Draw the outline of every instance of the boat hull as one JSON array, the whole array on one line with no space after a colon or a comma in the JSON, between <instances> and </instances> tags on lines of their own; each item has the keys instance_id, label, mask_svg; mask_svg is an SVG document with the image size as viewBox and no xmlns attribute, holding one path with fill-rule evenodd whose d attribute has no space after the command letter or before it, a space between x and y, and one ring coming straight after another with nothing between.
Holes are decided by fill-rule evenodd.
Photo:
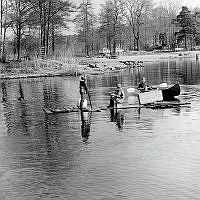
<instances>
[{"instance_id":1,"label":"boat hull","mask_svg":"<svg viewBox=\"0 0 200 200\"><path fill-rule=\"evenodd\" d=\"M175 85L167 89L163 89L162 92L164 102L165 101L172 101L174 100L176 96L180 95L180 86L179 84L175 84Z\"/></svg>"}]
</instances>

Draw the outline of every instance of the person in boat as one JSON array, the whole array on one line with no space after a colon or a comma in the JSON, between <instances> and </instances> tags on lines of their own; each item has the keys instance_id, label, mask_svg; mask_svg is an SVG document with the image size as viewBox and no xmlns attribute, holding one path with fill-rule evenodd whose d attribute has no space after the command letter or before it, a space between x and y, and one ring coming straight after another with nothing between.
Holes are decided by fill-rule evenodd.
<instances>
[{"instance_id":1,"label":"person in boat","mask_svg":"<svg viewBox=\"0 0 200 200\"><path fill-rule=\"evenodd\" d=\"M81 96L80 103L80 108L83 108L83 103L84 103L86 99L85 98L85 94L89 93L88 92L88 89L86 83L86 77L85 76L81 76L80 81L79 91Z\"/></svg>"},{"instance_id":2,"label":"person in boat","mask_svg":"<svg viewBox=\"0 0 200 200\"><path fill-rule=\"evenodd\" d=\"M122 87L121 84L117 84L117 88L114 92L110 94L110 105L108 106L113 107L115 106L115 104L120 103L122 103L124 99L125 95Z\"/></svg>"},{"instance_id":3,"label":"person in boat","mask_svg":"<svg viewBox=\"0 0 200 200\"><path fill-rule=\"evenodd\" d=\"M147 84L146 81L145 77L143 77L141 81L140 80L138 87L136 88L142 92L149 91L147 90L152 90L152 87Z\"/></svg>"}]
</instances>

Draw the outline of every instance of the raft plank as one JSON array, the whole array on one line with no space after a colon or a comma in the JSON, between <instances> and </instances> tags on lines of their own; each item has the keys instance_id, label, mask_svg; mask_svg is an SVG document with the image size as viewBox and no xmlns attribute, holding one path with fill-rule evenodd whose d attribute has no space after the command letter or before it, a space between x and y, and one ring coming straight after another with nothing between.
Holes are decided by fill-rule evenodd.
<instances>
[{"instance_id":1,"label":"raft plank","mask_svg":"<svg viewBox=\"0 0 200 200\"><path fill-rule=\"evenodd\" d=\"M52 114L54 113L47 108L43 108L43 111L47 114Z\"/></svg>"},{"instance_id":2,"label":"raft plank","mask_svg":"<svg viewBox=\"0 0 200 200\"><path fill-rule=\"evenodd\" d=\"M155 105L174 105L178 106L185 105L190 105L191 103L190 102L186 102L172 101L163 101L161 102L154 102Z\"/></svg>"},{"instance_id":3,"label":"raft plank","mask_svg":"<svg viewBox=\"0 0 200 200\"><path fill-rule=\"evenodd\" d=\"M164 101L160 102L155 102L150 104L140 105L125 106L117 108L111 107L97 108L90 110L92 109L84 109L80 110L79 108L70 108L72 109L66 108L54 108L56 109L50 108L43 108L44 112L48 114L66 113L75 112L81 112L79 111L86 112L100 112L102 111L115 109L118 110L126 109L143 108L148 108L155 109L153 108L161 109L177 107L182 106L189 106L192 104L189 102L177 102L179 101L173 102L167 101Z\"/></svg>"},{"instance_id":4,"label":"raft plank","mask_svg":"<svg viewBox=\"0 0 200 200\"><path fill-rule=\"evenodd\" d=\"M82 110L78 108L70 108L72 109L68 108L43 108L44 112L48 114L52 114L63 113L80 112L80 111L85 112L101 112L101 109L91 109L93 110L89 109L82 109Z\"/></svg>"},{"instance_id":5,"label":"raft plank","mask_svg":"<svg viewBox=\"0 0 200 200\"><path fill-rule=\"evenodd\" d=\"M115 110L124 109L139 108L142 108L146 106L143 105L135 105L131 106L126 106L115 108L117 107L112 107L100 108L100 110L108 110L117 109Z\"/></svg>"}]
</instances>

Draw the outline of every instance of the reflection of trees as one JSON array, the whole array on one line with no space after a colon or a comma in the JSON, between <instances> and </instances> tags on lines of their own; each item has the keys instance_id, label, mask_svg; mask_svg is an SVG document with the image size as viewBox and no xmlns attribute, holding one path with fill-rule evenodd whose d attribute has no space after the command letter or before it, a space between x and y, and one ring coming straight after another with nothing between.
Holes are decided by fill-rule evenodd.
<instances>
[{"instance_id":1,"label":"reflection of trees","mask_svg":"<svg viewBox=\"0 0 200 200\"><path fill-rule=\"evenodd\" d=\"M171 60L159 62L151 64L151 63L146 67L145 67L143 72L139 75L145 76L147 80L150 84L159 84L162 82L166 82L169 84L173 84L177 82L178 81L183 84L196 84L200 82L199 78L200 74L200 72L199 61L188 59L180 60L176 59L178 60Z\"/></svg>"},{"instance_id":2,"label":"reflection of trees","mask_svg":"<svg viewBox=\"0 0 200 200\"><path fill-rule=\"evenodd\" d=\"M26 91L27 100L24 100L24 89L25 83L23 86L21 81L15 80L8 80L1 82L2 97L3 107L3 111L5 119L5 123L7 127L7 132L9 135L18 134L30 134L30 130L31 130L34 123L37 124L37 120L36 121L32 121L33 116L36 115L38 116L35 119L40 119L37 113L39 106L34 104L30 104L28 100L28 99L32 91L30 87L30 89ZM35 86L34 84L34 88L38 88ZM41 102L38 104L41 105ZM32 98L30 99L34 101ZM35 98L34 94L33 97Z\"/></svg>"},{"instance_id":3,"label":"reflection of trees","mask_svg":"<svg viewBox=\"0 0 200 200\"><path fill-rule=\"evenodd\" d=\"M124 126L125 120L124 113L123 113L120 111L116 109L110 109L110 116L111 122L115 122L119 130L122 130L123 128L123 124Z\"/></svg>"},{"instance_id":4,"label":"reflection of trees","mask_svg":"<svg viewBox=\"0 0 200 200\"><path fill-rule=\"evenodd\" d=\"M28 114L28 109L27 111L28 107L29 106L25 103L27 102L20 102L19 105L20 103L19 107L20 113L19 120L20 118L20 122L23 132L23 133L27 134L31 134L29 132L29 128L31 125L31 119L30 121Z\"/></svg>"},{"instance_id":5,"label":"reflection of trees","mask_svg":"<svg viewBox=\"0 0 200 200\"><path fill-rule=\"evenodd\" d=\"M28 106L26 102L24 101L19 101L21 102L17 102L17 104L13 104L9 102L4 102L4 115L6 119L6 122L8 130L8 134L18 134L16 133L25 134L30 134L29 128L31 127L31 122L28 110Z\"/></svg>"},{"instance_id":6,"label":"reflection of trees","mask_svg":"<svg viewBox=\"0 0 200 200\"><path fill-rule=\"evenodd\" d=\"M200 73L199 63L197 60L196 62L192 61L185 61L184 66L184 68L182 78L183 84L187 84L191 85L200 83L199 79Z\"/></svg>"},{"instance_id":7,"label":"reflection of trees","mask_svg":"<svg viewBox=\"0 0 200 200\"><path fill-rule=\"evenodd\" d=\"M19 92L20 96L19 96L18 100L23 100L24 98L24 94L23 89L21 83L21 81L19 81Z\"/></svg>"},{"instance_id":8,"label":"reflection of trees","mask_svg":"<svg viewBox=\"0 0 200 200\"><path fill-rule=\"evenodd\" d=\"M48 82L47 84L45 79L45 82L44 80L43 89L43 94L44 106L47 107L54 107L56 104L56 102L58 99L57 86L52 84L51 78Z\"/></svg>"},{"instance_id":9,"label":"reflection of trees","mask_svg":"<svg viewBox=\"0 0 200 200\"><path fill-rule=\"evenodd\" d=\"M2 83L1 86L2 93L5 98L5 100L0 108L3 116L1 116L2 123L1 128L5 130L10 137L6 141L10 146L8 147L9 153L9 158L14 163L20 163L24 166L33 167L29 174L24 174L25 179L27 180L26 175L42 181L46 184L52 185L53 189L55 185L55 181L59 185L63 177L67 177L70 173L70 169L72 169L79 160L80 148L79 137L76 137L80 130L78 126L76 118L68 114L48 116L50 118L45 118L42 109L45 103L57 103L63 106L63 94L60 94L60 88L64 88L62 84L57 86L57 78L49 88L48 86L48 81L46 85L48 87L46 97L43 96L44 79L27 79L22 83L22 88L26 99L21 101L18 100L19 95L19 87L18 80L7 80ZM69 90L67 98L72 94L73 90ZM59 90L54 89L56 86ZM58 83L65 82L63 80ZM77 113L73 114L77 117ZM28 134L31 136L23 136ZM4 123L6 127L3 128Z\"/></svg>"},{"instance_id":10,"label":"reflection of trees","mask_svg":"<svg viewBox=\"0 0 200 200\"><path fill-rule=\"evenodd\" d=\"M59 148L59 138L57 133L56 132L52 133L51 128L52 130L52 127L56 125L57 118L54 117L56 116L51 116L47 114L45 114L45 122L44 120L45 128L45 133L46 139L45 137L46 141L45 139L46 146L46 150L48 154L48 156L52 156L51 155L57 148L58 146Z\"/></svg>"},{"instance_id":11,"label":"reflection of trees","mask_svg":"<svg viewBox=\"0 0 200 200\"><path fill-rule=\"evenodd\" d=\"M6 84L4 80L2 83L1 81L2 95L2 100L4 103L7 99L7 93Z\"/></svg>"}]
</instances>

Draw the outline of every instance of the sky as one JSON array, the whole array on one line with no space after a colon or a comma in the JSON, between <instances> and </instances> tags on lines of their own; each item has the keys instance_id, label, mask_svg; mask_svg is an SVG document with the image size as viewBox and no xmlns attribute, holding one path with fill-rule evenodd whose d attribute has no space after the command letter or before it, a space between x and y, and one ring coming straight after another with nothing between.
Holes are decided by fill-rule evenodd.
<instances>
[{"instance_id":1,"label":"sky","mask_svg":"<svg viewBox=\"0 0 200 200\"><path fill-rule=\"evenodd\" d=\"M181 4L180 10L182 6L186 6L191 10L196 7L199 7L200 9L200 0L178 0L182 3ZM106 0L91 0L92 3L94 8L98 11L101 7L100 5L105 3ZM73 2L78 3L79 3L83 0L73 0ZM163 0L154 0L154 2L158 2L157 3L161 1L165 1Z\"/></svg>"},{"instance_id":2,"label":"sky","mask_svg":"<svg viewBox=\"0 0 200 200\"><path fill-rule=\"evenodd\" d=\"M181 12L181 8L182 6L186 6L191 10L196 7L199 7L200 9L200 0L180 0L181 4L180 10ZM101 7L100 5L105 3L106 0L91 0L94 9L98 11L97 12L99 11ZM73 34L75 33L74 29L74 25L72 24L70 24L70 30L67 31L67 34ZM78 3L82 2L82 0L72 0L73 2ZM157 3L161 1L165 1L163 0L154 0L154 2L158 2Z\"/></svg>"},{"instance_id":3,"label":"sky","mask_svg":"<svg viewBox=\"0 0 200 200\"><path fill-rule=\"evenodd\" d=\"M199 7L200 9L200 0L183 0L183 4L185 4L188 8L192 8Z\"/></svg>"},{"instance_id":4,"label":"sky","mask_svg":"<svg viewBox=\"0 0 200 200\"><path fill-rule=\"evenodd\" d=\"M183 6L187 6L188 8L192 8L199 7L200 9L200 0L184 0L180 1L184 3L182 3ZM100 3L101 4L105 2L105 0L91 0L91 1L95 6L96 8L96 6L100 7ZM161 0L154 0L155 2L159 2ZM75 0L77 2L81 2L79 0Z\"/></svg>"}]
</instances>

